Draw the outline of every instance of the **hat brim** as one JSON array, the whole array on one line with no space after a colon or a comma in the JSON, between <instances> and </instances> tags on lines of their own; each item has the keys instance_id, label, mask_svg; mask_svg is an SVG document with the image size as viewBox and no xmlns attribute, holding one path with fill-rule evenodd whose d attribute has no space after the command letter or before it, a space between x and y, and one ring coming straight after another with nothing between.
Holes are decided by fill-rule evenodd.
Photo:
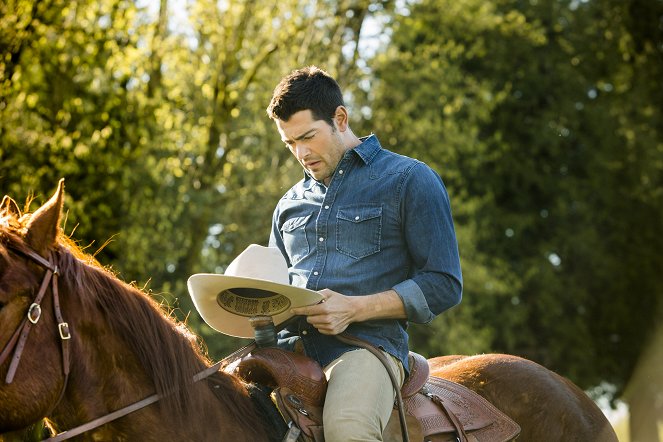
<instances>
[{"instance_id":1,"label":"hat brim","mask_svg":"<svg viewBox=\"0 0 663 442\"><path fill-rule=\"evenodd\" d=\"M194 304L201 317L213 329L230 336L245 338L254 338L254 331L249 322L250 317L261 315L270 315L276 327L295 315L289 311L293 308L316 304L323 300L322 296L317 292L311 290L259 279L213 274L193 274L187 281L188 289Z\"/></svg>"}]
</instances>

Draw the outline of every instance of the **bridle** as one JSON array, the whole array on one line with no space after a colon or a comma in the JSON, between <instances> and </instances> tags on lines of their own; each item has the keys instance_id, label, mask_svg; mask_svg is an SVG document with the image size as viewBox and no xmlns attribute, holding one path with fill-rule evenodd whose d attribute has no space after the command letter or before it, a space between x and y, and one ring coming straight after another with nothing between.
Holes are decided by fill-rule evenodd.
<instances>
[{"instance_id":1,"label":"bridle","mask_svg":"<svg viewBox=\"0 0 663 442\"><path fill-rule=\"evenodd\" d=\"M53 299L53 309L61 344L64 381L61 393L56 404L61 400L67 385L69 374L69 344L71 337L68 323L63 320L61 309L58 288L58 279L59 271L57 266L53 262L52 257L53 253L49 254L48 260L32 250L20 249L16 247L8 247L16 253L31 260L46 270L38 292L22 321L17 328L0 355L0 364L1 366L14 351L5 379L5 384L11 384L16 373L26 342L31 331L41 318L42 312L41 304L45 296L50 282Z\"/></svg>"},{"instance_id":2,"label":"bridle","mask_svg":"<svg viewBox=\"0 0 663 442\"><path fill-rule=\"evenodd\" d=\"M38 322L42 315L41 303L45 296L50 282L53 298L53 308L61 341L64 381L61 393L49 412L53 410L63 398L68 382L70 370L69 364L70 358L69 343L71 339L71 335L68 323L63 320L60 304L58 288L58 281L59 269L52 261L52 252L47 260L34 251L7 245L7 247L16 253L30 259L46 270L37 295L28 309L27 313L0 354L0 365L4 364L13 350L13 356L5 380L5 384L10 384L13 380L30 331ZM166 395L156 394L152 395L125 407L69 430L65 431L46 440L52 442L57 442L69 439L127 415L158 401ZM222 365L231 363L235 360L241 358L255 348L255 342L250 344L234 352L220 361L195 375L192 380L194 383L204 379L219 371Z\"/></svg>"}]
</instances>

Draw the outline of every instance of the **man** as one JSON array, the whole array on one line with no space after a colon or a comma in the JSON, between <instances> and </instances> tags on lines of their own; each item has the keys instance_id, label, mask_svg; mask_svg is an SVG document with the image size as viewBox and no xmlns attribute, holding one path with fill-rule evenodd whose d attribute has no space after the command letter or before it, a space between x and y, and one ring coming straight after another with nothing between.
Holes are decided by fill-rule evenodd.
<instances>
[{"instance_id":1,"label":"man","mask_svg":"<svg viewBox=\"0 0 663 442\"><path fill-rule=\"evenodd\" d=\"M333 336L345 331L378 347L387 354L393 370L402 385L407 370L408 338L406 331L407 321L426 324L437 315L460 302L462 287L460 263L447 192L440 177L423 163L382 149L375 135L359 138L350 130L348 114L339 85L325 72L313 66L297 70L282 79L276 88L267 112L275 122L282 139L304 169L306 175L281 198L274 212L269 245L280 249L287 261L292 284L318 291L326 298L321 304L292 310L299 318L279 333L279 345L291 348L296 344L324 367L328 382L323 419L326 442L380 440L392 409L395 395L386 369L371 352L343 344Z\"/></svg>"}]
</instances>

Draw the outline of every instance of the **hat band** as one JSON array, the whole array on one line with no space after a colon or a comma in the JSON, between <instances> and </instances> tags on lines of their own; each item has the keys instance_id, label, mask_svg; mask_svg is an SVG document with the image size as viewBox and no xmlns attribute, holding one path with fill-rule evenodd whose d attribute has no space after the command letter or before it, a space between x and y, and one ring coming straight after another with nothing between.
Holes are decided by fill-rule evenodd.
<instances>
[{"instance_id":1,"label":"hat band","mask_svg":"<svg viewBox=\"0 0 663 442\"><path fill-rule=\"evenodd\" d=\"M235 288L222 291L217 295L217 302L220 307L233 314L248 317L259 315L276 315L289 309L291 304L290 300L286 296L273 292L264 290L248 288Z\"/></svg>"}]
</instances>

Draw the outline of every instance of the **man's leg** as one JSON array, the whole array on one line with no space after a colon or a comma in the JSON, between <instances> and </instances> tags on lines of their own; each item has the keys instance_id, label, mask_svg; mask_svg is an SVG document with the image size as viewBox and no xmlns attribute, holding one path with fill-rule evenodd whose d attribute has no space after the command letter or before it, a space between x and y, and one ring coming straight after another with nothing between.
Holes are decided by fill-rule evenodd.
<instances>
[{"instance_id":1,"label":"man's leg","mask_svg":"<svg viewBox=\"0 0 663 442\"><path fill-rule=\"evenodd\" d=\"M382 430L386 427L393 408L395 395L389 375L381 362L367 350L361 349L347 352L325 367L328 384L323 415L325 442L382 441ZM392 369L402 386L404 379L404 370L399 360L385 353Z\"/></svg>"}]
</instances>

